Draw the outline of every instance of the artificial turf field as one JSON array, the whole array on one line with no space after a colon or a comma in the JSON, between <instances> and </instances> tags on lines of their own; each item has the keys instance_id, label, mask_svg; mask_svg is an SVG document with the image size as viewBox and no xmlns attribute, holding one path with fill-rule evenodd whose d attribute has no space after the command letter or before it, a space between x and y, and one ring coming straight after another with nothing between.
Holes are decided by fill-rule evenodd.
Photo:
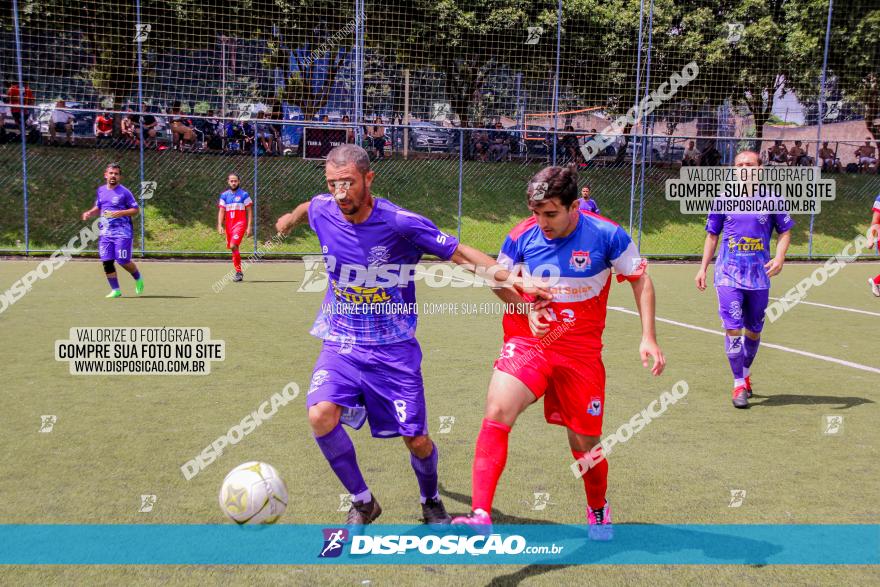
<instances>
[{"instance_id":1,"label":"artificial turf field","mask_svg":"<svg viewBox=\"0 0 880 587\"><path fill-rule=\"evenodd\" d=\"M211 286L231 268L224 262L142 262L146 294L135 299L131 279L122 274L123 299L103 300L107 287L98 261L69 262L0 315L3 408L0 520L3 524L227 523L216 502L220 482L228 471L243 461L262 460L275 466L286 481L292 501L280 524L336 524L345 520L338 510L341 488L312 440L304 410L304 393L188 482L179 467L292 380L306 390L320 342L307 334L323 294L296 292L304 273L301 262L264 262L247 269L246 281L214 293ZM658 323L658 340L668 359L667 373L655 379L638 362L639 322L634 316L613 310L608 313L604 357L608 375L605 432L611 432L683 378L690 393L610 456L609 495L617 524L880 524L880 428L880 373L763 346L753 368L756 393L751 410L735 410L730 403L730 377L721 336L664 322ZM668 584L877 584L880 574L877 566L424 566L311 567L45 566L0 568L0 584L228 584L234 581L305 585ZM499 315L422 314L419 329L431 432L441 452L440 475L444 500L451 513L467 511L473 446L482 415L486 387L501 338ZM206 376L72 376L66 363L54 361L54 340L67 338L71 326L210 326L212 338L225 340L227 357ZM524 413L511 435L510 457L495 503L495 523L579 523L583 520L584 488L569 472L570 456L563 430L546 424L539 406ZM862 313L801 304L765 328L764 342L879 369L874 341L880 319L880 301L869 294L864 280L878 271L878 264L851 264L809 295L808 301L868 312ZM353 436L365 477L384 507L381 523L411 524L420 515L416 482L400 439L372 440L364 428ZM714 292L696 292L693 264L654 265L650 269L657 291L658 317L720 332ZM481 303L495 300L489 289L431 288L419 283L419 303ZM770 293L778 297L816 266L788 263ZM0 292L37 265L35 261L0 261ZM609 306L634 309L629 285L613 284ZM825 415L844 415L842 433L822 434ZM52 433L39 433L41 415L58 415ZM152 512L138 513L142 494L157 495ZM549 493L550 503L543 509L533 509L535 493ZM456 417L450 432L438 434L440 416ZM741 507L729 507L733 489L746 491Z\"/></svg>"}]
</instances>

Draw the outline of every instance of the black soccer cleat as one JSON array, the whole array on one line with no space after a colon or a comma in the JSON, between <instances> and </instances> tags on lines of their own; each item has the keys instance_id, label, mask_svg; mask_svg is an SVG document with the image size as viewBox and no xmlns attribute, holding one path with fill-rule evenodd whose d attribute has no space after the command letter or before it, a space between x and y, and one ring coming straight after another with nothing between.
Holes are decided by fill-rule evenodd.
<instances>
[{"instance_id":1,"label":"black soccer cleat","mask_svg":"<svg viewBox=\"0 0 880 587\"><path fill-rule=\"evenodd\" d=\"M240 272L236 272L233 278L234 283L235 282L239 282L243 281L243 273L239 271Z\"/></svg>"},{"instance_id":2,"label":"black soccer cleat","mask_svg":"<svg viewBox=\"0 0 880 587\"><path fill-rule=\"evenodd\" d=\"M374 495L370 502L357 501L353 501L347 515L346 524L359 526L369 524L376 520L383 512Z\"/></svg>"},{"instance_id":3,"label":"black soccer cleat","mask_svg":"<svg viewBox=\"0 0 880 587\"><path fill-rule=\"evenodd\" d=\"M441 499L428 499L422 505L423 520L425 524L434 525L447 525L451 523L452 519L447 512Z\"/></svg>"}]
</instances>

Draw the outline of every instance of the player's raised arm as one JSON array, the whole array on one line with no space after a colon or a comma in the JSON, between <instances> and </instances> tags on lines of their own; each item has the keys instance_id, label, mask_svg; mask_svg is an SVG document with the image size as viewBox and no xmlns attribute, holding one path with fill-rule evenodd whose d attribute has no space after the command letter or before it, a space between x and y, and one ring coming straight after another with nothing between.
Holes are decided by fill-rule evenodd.
<instances>
[{"instance_id":1,"label":"player's raised arm","mask_svg":"<svg viewBox=\"0 0 880 587\"><path fill-rule=\"evenodd\" d=\"M310 200L298 205L298 206L291 212L280 217L276 222L276 229L279 234L286 235L298 225L308 221L308 215Z\"/></svg>"}]
</instances>

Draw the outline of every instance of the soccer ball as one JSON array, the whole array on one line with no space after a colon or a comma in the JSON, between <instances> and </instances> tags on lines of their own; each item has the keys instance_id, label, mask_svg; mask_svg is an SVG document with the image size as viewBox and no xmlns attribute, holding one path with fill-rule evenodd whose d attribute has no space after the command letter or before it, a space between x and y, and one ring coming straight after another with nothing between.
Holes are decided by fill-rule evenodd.
<instances>
[{"instance_id":1,"label":"soccer ball","mask_svg":"<svg viewBox=\"0 0 880 587\"><path fill-rule=\"evenodd\" d=\"M227 474L221 486L219 497L220 507L227 516L238 524L270 524L276 522L285 511L288 499L287 488L275 468L265 463L252 461L240 465Z\"/></svg>"},{"instance_id":2,"label":"soccer ball","mask_svg":"<svg viewBox=\"0 0 880 587\"><path fill-rule=\"evenodd\" d=\"M288 148L283 150L283 155L286 156L292 156L294 155L294 151L292 148Z\"/></svg>"}]
</instances>

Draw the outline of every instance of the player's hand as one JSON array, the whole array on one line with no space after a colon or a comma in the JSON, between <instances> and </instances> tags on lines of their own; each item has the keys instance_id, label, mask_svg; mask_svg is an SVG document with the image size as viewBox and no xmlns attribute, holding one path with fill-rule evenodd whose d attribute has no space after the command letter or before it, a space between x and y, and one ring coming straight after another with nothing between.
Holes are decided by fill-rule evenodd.
<instances>
[{"instance_id":1,"label":"player's hand","mask_svg":"<svg viewBox=\"0 0 880 587\"><path fill-rule=\"evenodd\" d=\"M705 291L706 287L706 271L701 268L698 272L695 278L696 287L700 291Z\"/></svg>"},{"instance_id":2,"label":"player's hand","mask_svg":"<svg viewBox=\"0 0 880 587\"><path fill-rule=\"evenodd\" d=\"M639 351L643 367L647 368L649 366L648 361L649 356L653 359L653 365L650 370L654 376L658 376L663 372L666 363L665 358L661 350L655 340L649 340L643 339L640 344Z\"/></svg>"},{"instance_id":3,"label":"player's hand","mask_svg":"<svg viewBox=\"0 0 880 587\"><path fill-rule=\"evenodd\" d=\"M534 310L542 310L548 307L552 301L553 296L550 290L550 285L530 277L527 282L521 278L517 278L512 284L516 292L526 301L532 303Z\"/></svg>"},{"instance_id":4,"label":"player's hand","mask_svg":"<svg viewBox=\"0 0 880 587\"><path fill-rule=\"evenodd\" d=\"M768 277L772 277L781 273L783 267L784 261L775 257L764 265Z\"/></svg>"},{"instance_id":5,"label":"player's hand","mask_svg":"<svg viewBox=\"0 0 880 587\"><path fill-rule=\"evenodd\" d=\"M868 241L867 248L870 249L874 248L880 241L880 224L872 224L868 232Z\"/></svg>"},{"instance_id":6,"label":"player's hand","mask_svg":"<svg viewBox=\"0 0 880 587\"><path fill-rule=\"evenodd\" d=\"M219 234L223 234L223 227L220 225L217 226L217 231Z\"/></svg>"},{"instance_id":7,"label":"player's hand","mask_svg":"<svg viewBox=\"0 0 880 587\"><path fill-rule=\"evenodd\" d=\"M250 237L252 234L252 228L249 224L246 229L245 235L246 237Z\"/></svg>"},{"instance_id":8,"label":"player's hand","mask_svg":"<svg viewBox=\"0 0 880 587\"><path fill-rule=\"evenodd\" d=\"M530 329L533 335L539 338L541 338L547 334L551 328L549 323L551 318L549 312L545 309L538 309L534 308L528 313L528 318Z\"/></svg>"},{"instance_id":9,"label":"player's hand","mask_svg":"<svg viewBox=\"0 0 880 587\"><path fill-rule=\"evenodd\" d=\"M81 216L82 221L87 221L91 216L90 212L88 211L84 212L83 212Z\"/></svg>"}]
</instances>

